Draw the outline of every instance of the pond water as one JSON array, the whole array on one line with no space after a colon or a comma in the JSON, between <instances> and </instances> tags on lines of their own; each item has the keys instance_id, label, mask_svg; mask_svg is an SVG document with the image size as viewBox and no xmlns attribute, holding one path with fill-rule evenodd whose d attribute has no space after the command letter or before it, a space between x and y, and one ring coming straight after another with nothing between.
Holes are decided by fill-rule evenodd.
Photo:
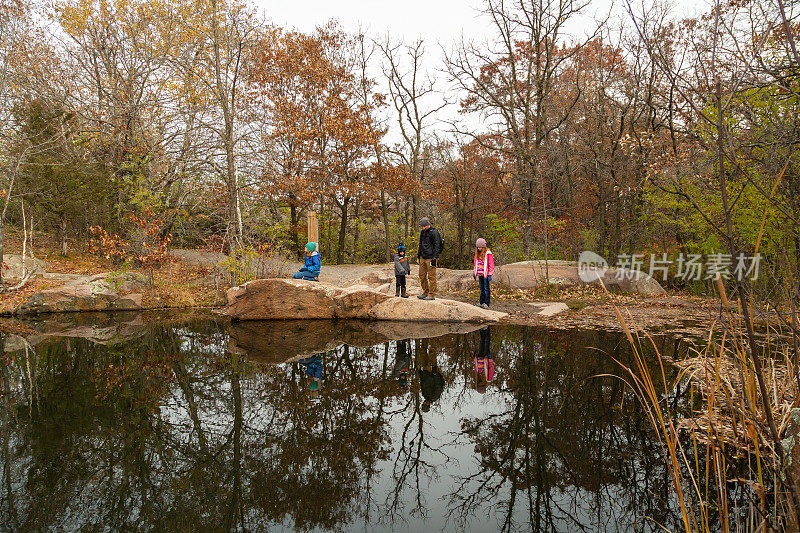
<instances>
[{"instance_id":1,"label":"pond water","mask_svg":"<svg viewBox=\"0 0 800 533\"><path fill-rule=\"evenodd\" d=\"M344 322L272 322L231 325L208 318L178 320L140 314L132 318L106 317L75 323L29 323L32 330L20 335L5 334L0 409L0 530L105 530L214 531L218 530L419 531L623 531L681 527L662 454L645 417L621 379L624 374L613 358L628 362L631 353L623 335L596 331L552 331L509 325L481 329L407 324L376 325ZM665 337L657 340L667 354L676 350L677 343Z\"/></svg>"}]
</instances>

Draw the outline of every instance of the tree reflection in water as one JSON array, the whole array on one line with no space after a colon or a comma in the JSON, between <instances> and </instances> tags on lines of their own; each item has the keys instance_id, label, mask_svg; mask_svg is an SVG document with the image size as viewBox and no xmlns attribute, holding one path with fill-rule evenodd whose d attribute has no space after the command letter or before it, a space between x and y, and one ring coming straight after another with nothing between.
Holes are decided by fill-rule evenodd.
<instances>
[{"instance_id":1,"label":"tree reflection in water","mask_svg":"<svg viewBox=\"0 0 800 533\"><path fill-rule=\"evenodd\" d=\"M274 354L228 353L228 326L208 320L176 326L152 325L139 337L103 345L79 338L53 338L4 352L0 406L0 530L86 529L229 530L297 529L407 529L600 530L655 529L646 517L668 526L678 523L661 454L644 417L619 380L595 375L619 372L609 355L625 359L628 352L624 339L613 333L546 331L514 326L493 327L490 342L487 331L416 340L391 341L364 348L343 345L319 354L304 354L276 364ZM497 372L490 384L479 382L478 369L485 369L488 353Z\"/></svg>"}]
</instances>

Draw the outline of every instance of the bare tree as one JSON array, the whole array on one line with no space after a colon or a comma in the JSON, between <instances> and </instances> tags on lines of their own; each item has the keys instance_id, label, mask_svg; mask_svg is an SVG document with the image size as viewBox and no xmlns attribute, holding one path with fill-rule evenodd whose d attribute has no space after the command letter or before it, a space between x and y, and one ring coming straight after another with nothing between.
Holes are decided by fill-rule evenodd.
<instances>
[{"instance_id":1,"label":"bare tree","mask_svg":"<svg viewBox=\"0 0 800 533\"><path fill-rule=\"evenodd\" d=\"M431 128L435 115L447 105L447 101L437 88L434 80L425 69L425 57L426 49L424 40L419 39L409 45L394 43L388 36L378 44L384 57L383 73L386 81L392 106L394 108L396 124L402 140L399 146L389 149L390 153L401 161L410 177L412 187L417 187L424 182L429 173L429 162L425 150L432 140ZM418 201L417 194L413 191L411 195L413 221L417 219ZM389 244L389 238L387 234L387 255ZM385 195L382 190L382 202Z\"/></svg>"},{"instance_id":2,"label":"bare tree","mask_svg":"<svg viewBox=\"0 0 800 533\"><path fill-rule=\"evenodd\" d=\"M502 151L513 163L515 177L518 183L518 200L524 217L523 226L524 249L527 256L534 255L533 220L540 218L543 222L545 277L549 280L549 249L548 208L549 196L544 165L544 150L554 131L568 118L582 90L576 79L571 95L559 87L559 80L566 74L570 59L588 42L594 38L602 26L599 22L591 34L579 40L568 38L565 26L582 14L589 4L588 0L516 0L510 3L503 0L488 0L484 12L496 31L496 40L487 46L464 42L445 58L446 68L455 87L467 95L461 104L464 110L478 113L495 132L502 134L507 144L492 147ZM459 133L478 139L476 131L453 124Z\"/></svg>"}]
</instances>

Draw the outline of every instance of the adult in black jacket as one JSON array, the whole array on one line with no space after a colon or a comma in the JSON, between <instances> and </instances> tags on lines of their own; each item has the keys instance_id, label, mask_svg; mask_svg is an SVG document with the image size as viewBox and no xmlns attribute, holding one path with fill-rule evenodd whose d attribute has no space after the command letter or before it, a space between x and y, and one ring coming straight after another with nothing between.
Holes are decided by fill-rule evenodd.
<instances>
[{"instance_id":1,"label":"adult in black jacket","mask_svg":"<svg viewBox=\"0 0 800 533\"><path fill-rule=\"evenodd\" d=\"M437 287L436 272L438 258L442 251L443 247L443 240L437 229L432 227L428 218L422 218L420 221L421 230L417 257L419 264L419 271L420 281L423 293L417 297L421 299L430 300L434 300Z\"/></svg>"}]
</instances>

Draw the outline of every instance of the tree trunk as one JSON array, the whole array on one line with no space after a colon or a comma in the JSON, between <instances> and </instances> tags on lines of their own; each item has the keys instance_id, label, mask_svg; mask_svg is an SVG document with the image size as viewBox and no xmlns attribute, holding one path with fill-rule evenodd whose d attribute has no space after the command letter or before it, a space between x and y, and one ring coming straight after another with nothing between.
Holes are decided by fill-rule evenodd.
<instances>
[{"instance_id":1,"label":"tree trunk","mask_svg":"<svg viewBox=\"0 0 800 533\"><path fill-rule=\"evenodd\" d=\"M410 234L409 213L408 205L409 203L408 198L405 198L403 203L405 206L404 212L402 213L404 222L404 239L408 239ZM398 202L398 208L401 206L400 202Z\"/></svg>"},{"instance_id":2,"label":"tree trunk","mask_svg":"<svg viewBox=\"0 0 800 533\"><path fill-rule=\"evenodd\" d=\"M4 217L0 216L0 292L2 292L4 288L3 283L4 283L3 278L4 248L3 249L4 242Z\"/></svg>"},{"instance_id":3,"label":"tree trunk","mask_svg":"<svg viewBox=\"0 0 800 533\"><path fill-rule=\"evenodd\" d=\"M19 167L22 163L22 157L17 161L16 168L11 171L8 187L6 192L3 210L0 213L0 292L4 291L3 267L4 261L4 230L5 218L11 201L13 188L15 184L17 174L16 173Z\"/></svg>"},{"instance_id":4,"label":"tree trunk","mask_svg":"<svg viewBox=\"0 0 800 533\"><path fill-rule=\"evenodd\" d=\"M229 124L226 119L226 132L225 147L227 164L226 173L226 181L229 195L228 210L228 234L229 242L236 244L230 247L231 252L239 246L243 231L239 205L238 190L235 167L232 138L233 134L232 127L232 120Z\"/></svg>"},{"instance_id":5,"label":"tree trunk","mask_svg":"<svg viewBox=\"0 0 800 533\"><path fill-rule=\"evenodd\" d=\"M457 186L456 189L456 196L455 201L457 224L458 255L456 263L458 268L464 268L465 254L464 246L465 234L465 211L463 203L463 198Z\"/></svg>"},{"instance_id":6,"label":"tree trunk","mask_svg":"<svg viewBox=\"0 0 800 533\"><path fill-rule=\"evenodd\" d=\"M241 238L243 231L239 204L238 187L234 155L234 121L235 83L230 89L230 102L229 98L229 87L222 81L221 65L219 28L217 10L217 0L212 0L212 26L214 37L212 44L214 56L214 66L217 95L222 111L224 126L223 142L226 159L226 169L225 176L228 193L228 212L227 235L229 242L229 253L234 253L235 248L241 244Z\"/></svg>"},{"instance_id":7,"label":"tree trunk","mask_svg":"<svg viewBox=\"0 0 800 533\"><path fill-rule=\"evenodd\" d=\"M357 254L359 247L360 226L359 213L359 203L358 198L354 204L353 216L355 223L355 227L353 235L353 256L349 259L352 263L354 256L358 262L358 258Z\"/></svg>"},{"instance_id":8,"label":"tree trunk","mask_svg":"<svg viewBox=\"0 0 800 533\"><path fill-rule=\"evenodd\" d=\"M61 256L68 256L67 229L67 222L66 215L62 212L60 219L60 240Z\"/></svg>"},{"instance_id":9,"label":"tree trunk","mask_svg":"<svg viewBox=\"0 0 800 533\"><path fill-rule=\"evenodd\" d=\"M340 205L341 215L341 220L338 239L337 264L342 264L348 218L348 206L350 198L346 196Z\"/></svg>"},{"instance_id":10,"label":"tree trunk","mask_svg":"<svg viewBox=\"0 0 800 533\"><path fill-rule=\"evenodd\" d=\"M541 176L541 187L542 209L544 229L544 251L545 273L545 280L549 291L549 229L547 209L547 197L546 186L544 176Z\"/></svg>"},{"instance_id":11,"label":"tree trunk","mask_svg":"<svg viewBox=\"0 0 800 533\"><path fill-rule=\"evenodd\" d=\"M605 195L604 188L601 183L599 190L599 204L600 208L599 217L599 234L598 253L599 253L608 260L610 260L609 251L610 253L610 245L608 241L607 228L607 217Z\"/></svg>"},{"instance_id":12,"label":"tree trunk","mask_svg":"<svg viewBox=\"0 0 800 533\"><path fill-rule=\"evenodd\" d=\"M297 208L294 201L294 197L293 193L290 197L290 230L293 246L293 250L298 258L302 257L298 233L299 215Z\"/></svg>"},{"instance_id":13,"label":"tree trunk","mask_svg":"<svg viewBox=\"0 0 800 533\"><path fill-rule=\"evenodd\" d=\"M388 214L388 206L385 189L381 189L381 207L385 233L386 259L387 262L391 262L392 256L391 235Z\"/></svg>"},{"instance_id":14,"label":"tree trunk","mask_svg":"<svg viewBox=\"0 0 800 533\"><path fill-rule=\"evenodd\" d=\"M535 191L533 191L533 181L524 181L521 188L521 197L524 205L523 210L526 219L522 228L523 252L526 260L534 260L535 245L533 231L533 222L536 217L535 206Z\"/></svg>"}]
</instances>

